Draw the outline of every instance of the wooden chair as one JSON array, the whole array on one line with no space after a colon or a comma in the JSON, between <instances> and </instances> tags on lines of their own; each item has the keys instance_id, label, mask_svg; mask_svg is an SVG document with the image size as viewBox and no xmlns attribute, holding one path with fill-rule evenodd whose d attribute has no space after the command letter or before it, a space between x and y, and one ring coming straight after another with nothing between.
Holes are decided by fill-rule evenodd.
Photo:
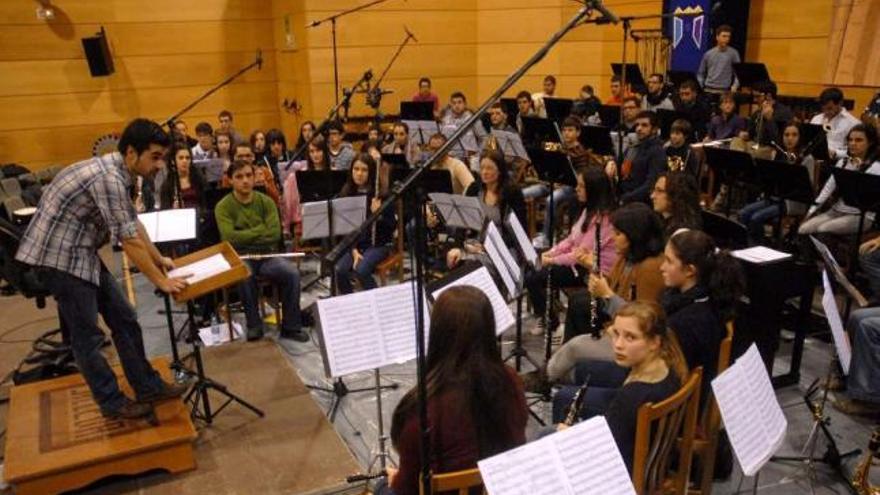
<instances>
[{"instance_id":1,"label":"wooden chair","mask_svg":"<svg viewBox=\"0 0 880 495\"><path fill-rule=\"evenodd\" d=\"M382 286L386 285L389 274L396 269L398 282L402 282L404 275L404 265L405 253L404 249L405 227L405 218L403 212L403 204L401 200L398 200L396 205L397 213L397 229L395 243L395 249L380 263L376 266L375 273L378 277Z\"/></svg>"},{"instance_id":2,"label":"wooden chair","mask_svg":"<svg viewBox=\"0 0 880 495\"><path fill-rule=\"evenodd\" d=\"M435 474L431 476L431 493L439 493L451 492L459 495L468 495L471 488L482 487L482 479L478 468L463 470L449 473ZM486 493L484 488L483 493Z\"/></svg>"},{"instance_id":3,"label":"wooden chair","mask_svg":"<svg viewBox=\"0 0 880 495\"><path fill-rule=\"evenodd\" d=\"M700 472L699 477L699 488L688 489L688 494L695 495L710 495L711 491L721 423L720 411L715 400L708 400L706 409L697 429L697 433L693 446L693 459L699 459ZM727 331L726 337L721 342L717 367L717 376L727 369L730 363L733 336L735 330L733 321L728 321L726 325Z\"/></svg>"},{"instance_id":4,"label":"wooden chair","mask_svg":"<svg viewBox=\"0 0 880 495\"><path fill-rule=\"evenodd\" d=\"M657 404L650 403L642 405L638 410L633 469L633 482L636 493L645 495L666 494L685 494L689 476L692 452L697 420L702 369L698 368L691 372L683 386L671 397ZM673 471L672 454L677 447L678 458Z\"/></svg>"}]
</instances>

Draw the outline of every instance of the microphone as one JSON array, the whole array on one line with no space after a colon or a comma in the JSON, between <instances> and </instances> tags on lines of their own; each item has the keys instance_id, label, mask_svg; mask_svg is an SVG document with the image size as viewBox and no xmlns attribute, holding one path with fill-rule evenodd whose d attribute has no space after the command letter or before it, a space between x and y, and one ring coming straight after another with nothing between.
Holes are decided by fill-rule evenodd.
<instances>
[{"instance_id":1,"label":"microphone","mask_svg":"<svg viewBox=\"0 0 880 495\"><path fill-rule=\"evenodd\" d=\"M418 43L418 41L417 39L411 31L404 25L404 29L408 37L412 39L414 42Z\"/></svg>"},{"instance_id":2,"label":"microphone","mask_svg":"<svg viewBox=\"0 0 880 495\"><path fill-rule=\"evenodd\" d=\"M304 27L308 28L306 29L318 26L322 23L321 22L320 20L316 20L310 23L309 23Z\"/></svg>"},{"instance_id":3,"label":"microphone","mask_svg":"<svg viewBox=\"0 0 880 495\"><path fill-rule=\"evenodd\" d=\"M261 71L263 62L262 53L261 49L258 49L257 51L256 60L256 64L259 71L260 69Z\"/></svg>"},{"instance_id":4,"label":"microphone","mask_svg":"<svg viewBox=\"0 0 880 495\"><path fill-rule=\"evenodd\" d=\"M723 4L723 2L719 1L715 1L717 2L714 2L710 10L710 14L716 14L722 8Z\"/></svg>"},{"instance_id":5,"label":"microphone","mask_svg":"<svg viewBox=\"0 0 880 495\"><path fill-rule=\"evenodd\" d=\"M621 21L618 16L614 14L606 8L601 0L587 0L590 7L600 12L604 17L606 22L617 23Z\"/></svg>"}]
</instances>

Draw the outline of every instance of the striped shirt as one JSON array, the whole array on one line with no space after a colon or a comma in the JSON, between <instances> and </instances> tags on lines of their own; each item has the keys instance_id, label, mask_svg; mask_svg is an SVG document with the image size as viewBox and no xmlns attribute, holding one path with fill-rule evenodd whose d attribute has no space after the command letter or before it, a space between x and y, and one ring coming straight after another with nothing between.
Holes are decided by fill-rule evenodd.
<instances>
[{"instance_id":1,"label":"striped shirt","mask_svg":"<svg viewBox=\"0 0 880 495\"><path fill-rule=\"evenodd\" d=\"M37 211L23 237L15 259L29 265L54 268L95 284L99 284L101 265L97 252L99 248L111 240L115 243L137 236L137 217L129 192L132 185L131 176L118 152L76 163L63 169L46 188L39 203Z\"/></svg>"}]
</instances>

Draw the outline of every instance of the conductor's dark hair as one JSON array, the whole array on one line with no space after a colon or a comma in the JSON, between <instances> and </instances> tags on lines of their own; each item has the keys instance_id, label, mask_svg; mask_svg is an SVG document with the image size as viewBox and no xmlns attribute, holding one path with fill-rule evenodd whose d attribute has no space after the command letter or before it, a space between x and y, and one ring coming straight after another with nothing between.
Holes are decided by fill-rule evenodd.
<instances>
[{"instance_id":1,"label":"conductor's dark hair","mask_svg":"<svg viewBox=\"0 0 880 495\"><path fill-rule=\"evenodd\" d=\"M393 127L398 127L403 128L407 135L409 134L409 127L407 123L403 121L395 122Z\"/></svg>"},{"instance_id":2,"label":"conductor's dark hair","mask_svg":"<svg viewBox=\"0 0 880 495\"><path fill-rule=\"evenodd\" d=\"M457 414L470 417L478 448L478 458L484 458L516 446L516 439L523 433L511 430L511 422L504 419L510 414L510 405L522 403L521 392L512 384L509 373L501 359L495 332L495 319L491 304L483 292L471 286L457 286L444 291L432 307L426 367L426 400L430 403L445 398L444 406L457 410ZM391 439L394 446L399 449L404 426L418 414L419 395L417 387L413 387L400 401L392 416Z\"/></svg>"},{"instance_id":3,"label":"conductor's dark hair","mask_svg":"<svg viewBox=\"0 0 880 495\"><path fill-rule=\"evenodd\" d=\"M732 319L735 315L736 304L745 290L745 276L739 263L727 250L718 251L713 239L707 234L699 230L684 230L673 235L669 240L669 246L684 266L691 265L695 267L697 274L697 283L708 289L711 303L724 321Z\"/></svg>"},{"instance_id":4,"label":"conductor's dark hair","mask_svg":"<svg viewBox=\"0 0 880 495\"><path fill-rule=\"evenodd\" d=\"M195 126L195 131L197 135L213 135L213 129L211 125L207 122L200 122Z\"/></svg>"},{"instance_id":5,"label":"conductor's dark hair","mask_svg":"<svg viewBox=\"0 0 880 495\"><path fill-rule=\"evenodd\" d=\"M243 160L234 160L226 170L226 174L229 179L231 179L237 171L246 167L250 167L254 170L254 165L248 163Z\"/></svg>"},{"instance_id":6,"label":"conductor's dark hair","mask_svg":"<svg viewBox=\"0 0 880 495\"><path fill-rule=\"evenodd\" d=\"M770 81L765 81L755 85L757 86L754 88L759 92L763 93L765 96L769 95L774 101L777 97L778 91L778 87L774 82Z\"/></svg>"},{"instance_id":7,"label":"conductor's dark hair","mask_svg":"<svg viewBox=\"0 0 880 495\"><path fill-rule=\"evenodd\" d=\"M580 132L582 125L582 120L576 116L570 115L564 119L562 124L562 128L575 128Z\"/></svg>"},{"instance_id":8,"label":"conductor's dark hair","mask_svg":"<svg viewBox=\"0 0 880 495\"><path fill-rule=\"evenodd\" d=\"M648 119L652 127L656 129L659 124L659 120L656 113L652 111L648 110L643 110L636 116L636 120L641 119Z\"/></svg>"},{"instance_id":9,"label":"conductor's dark hair","mask_svg":"<svg viewBox=\"0 0 880 495\"><path fill-rule=\"evenodd\" d=\"M579 177L583 180L586 191L586 202L583 206L586 211L586 216L585 220L581 226L581 233L586 232L592 220L597 214L606 215L610 214L614 209L617 203L613 185L611 180L601 167L584 167L578 173Z\"/></svg>"},{"instance_id":10,"label":"conductor's dark hair","mask_svg":"<svg viewBox=\"0 0 880 495\"><path fill-rule=\"evenodd\" d=\"M119 152L124 155L130 146L139 155L147 150L152 143L166 148L171 145L171 138L162 128L158 123L144 118L133 119L123 131L117 146Z\"/></svg>"},{"instance_id":11,"label":"conductor's dark hair","mask_svg":"<svg viewBox=\"0 0 880 495\"><path fill-rule=\"evenodd\" d=\"M819 102L823 104L831 102L837 105L841 104L844 98L844 93L839 88L835 87L830 87L832 88L827 88L822 91L819 97Z\"/></svg>"},{"instance_id":12,"label":"conductor's dark hair","mask_svg":"<svg viewBox=\"0 0 880 495\"><path fill-rule=\"evenodd\" d=\"M630 248L626 256L627 260L633 263L638 263L649 257L655 256L662 252L664 245L663 227L657 214L649 207L643 203L635 202L626 205L618 209L612 214L611 221L615 229L625 235L629 241Z\"/></svg>"}]
</instances>

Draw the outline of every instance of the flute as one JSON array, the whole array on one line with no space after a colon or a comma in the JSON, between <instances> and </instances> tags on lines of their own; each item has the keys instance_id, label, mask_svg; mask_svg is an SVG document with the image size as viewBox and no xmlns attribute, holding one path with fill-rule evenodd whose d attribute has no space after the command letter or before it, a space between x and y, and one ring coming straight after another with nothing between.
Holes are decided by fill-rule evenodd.
<instances>
[{"instance_id":1,"label":"flute","mask_svg":"<svg viewBox=\"0 0 880 495\"><path fill-rule=\"evenodd\" d=\"M239 259L246 260L257 260L275 258L298 258L305 257L305 253L301 252L293 252L289 253L262 254L251 254L241 255Z\"/></svg>"},{"instance_id":2,"label":"flute","mask_svg":"<svg viewBox=\"0 0 880 495\"><path fill-rule=\"evenodd\" d=\"M598 212L597 212L595 222L595 239L593 249L593 259L592 272L600 277L601 249L601 225ZM599 315L599 298L594 296L590 298L590 322L592 338L596 340L601 339L601 327Z\"/></svg>"}]
</instances>

